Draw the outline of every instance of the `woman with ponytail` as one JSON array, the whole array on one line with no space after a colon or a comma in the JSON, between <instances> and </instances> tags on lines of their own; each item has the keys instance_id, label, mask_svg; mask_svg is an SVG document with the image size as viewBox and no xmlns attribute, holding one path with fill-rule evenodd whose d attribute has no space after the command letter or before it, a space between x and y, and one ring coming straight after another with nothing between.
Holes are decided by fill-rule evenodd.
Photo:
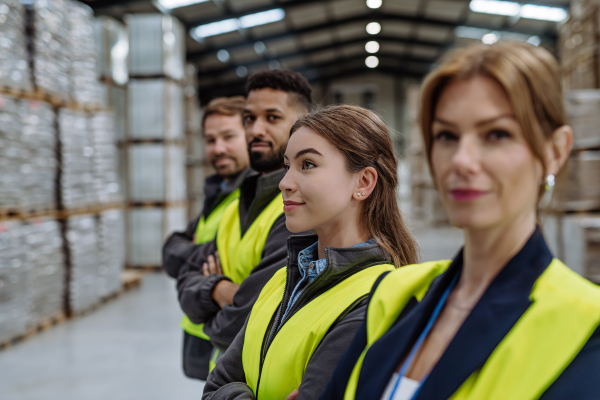
<instances>
[{"instance_id":1,"label":"woman with ponytail","mask_svg":"<svg viewBox=\"0 0 600 400\"><path fill-rule=\"evenodd\" d=\"M284 156L287 172L279 186L283 193L287 228L292 232L315 231L312 235L291 236L288 240L288 264L269 281L260 294L244 327L207 379L203 399L239 399L282 400L288 397L298 400L315 399L323 392L336 364L364 320L368 293L381 274L417 261L417 245L405 226L396 198L397 164L387 127L375 113L359 107L349 106L335 106L301 117L291 129L291 136Z\"/></svg>"}]
</instances>

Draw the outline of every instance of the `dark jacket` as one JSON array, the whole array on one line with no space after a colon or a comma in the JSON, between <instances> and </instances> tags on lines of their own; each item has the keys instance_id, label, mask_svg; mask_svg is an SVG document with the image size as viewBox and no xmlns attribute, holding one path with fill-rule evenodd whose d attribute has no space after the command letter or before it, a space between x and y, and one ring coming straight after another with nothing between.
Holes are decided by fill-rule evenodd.
<instances>
[{"instance_id":1,"label":"dark jacket","mask_svg":"<svg viewBox=\"0 0 600 400\"><path fill-rule=\"evenodd\" d=\"M539 228L519 252L494 279L452 340L418 392L416 399L440 400L449 398L474 371L478 370L531 304L530 293L535 282L552 260L552 255L548 249ZM462 267L462 250L445 273L436 278L420 302L415 298L409 301L392 327L377 341L371 346L364 359L355 398L379 400L398 366L408 353L423 329L442 294ZM572 362L539 399L546 400L573 399L581 400L597 399L600 392L600 381L597 374L600 369L600 330L596 331ZM341 359L326 390L321 396L321 400L342 400L351 372L367 344L366 323L363 323L347 351ZM537 364L544 360L531 360L531 369ZM380 282L381 278L374 286L372 293Z\"/></svg>"},{"instance_id":2,"label":"dark jacket","mask_svg":"<svg viewBox=\"0 0 600 400\"><path fill-rule=\"evenodd\" d=\"M201 245L193 244L193 238L199 221L202 216L207 216L233 191L238 188L251 171L247 168L239 174L234 183L230 184L223 190L221 187L224 179L220 176L215 174L207 178L205 182L204 191L205 196L202 214L189 222L186 230L182 232L175 232L168 238L163 247L163 267L166 273L173 278L177 278L181 267L195 250Z\"/></svg>"},{"instance_id":3,"label":"dark jacket","mask_svg":"<svg viewBox=\"0 0 600 400\"><path fill-rule=\"evenodd\" d=\"M312 356L304 373L297 400L312 400L317 398L324 390L337 362L351 342L357 330L364 320L367 298L362 298L350 307L329 330ZM375 264L390 263L390 256L376 244L358 247L352 252L340 252L333 248L327 248L328 256L327 265L319 277L305 287L302 293L283 321L282 325L304 306L321 294L338 284L344 279ZM253 391L247 386L242 360L245 330L245 324L229 349L221 358L207 380L204 391L203 400L254 399ZM293 236L288 240L289 257L287 272L287 282L282 301L275 315L274 321L279 321L289 302L293 289L301 279L297 261L299 252L317 241L317 235ZM268 335L266 350L281 326L273 322Z\"/></svg>"},{"instance_id":4,"label":"dark jacket","mask_svg":"<svg viewBox=\"0 0 600 400\"><path fill-rule=\"evenodd\" d=\"M181 308L193 323L204 323L204 332L211 338L211 342L221 350L226 350L242 327L262 288L278 269L286 265L286 242L290 234L285 225L285 216L282 212L270 229L262 254L262 259L253 269L250 274L241 284L233 299L233 305L228 305L221 309L211 296L217 283L228 278L223 275L213 275L205 277L200 270L207 257L216 251L216 240L195 249L180 270L177 284ZM286 171L282 169L265 175L253 173L246 178L240 187L240 204L239 208L242 236L252 223L280 191L278 186Z\"/></svg>"}]
</instances>

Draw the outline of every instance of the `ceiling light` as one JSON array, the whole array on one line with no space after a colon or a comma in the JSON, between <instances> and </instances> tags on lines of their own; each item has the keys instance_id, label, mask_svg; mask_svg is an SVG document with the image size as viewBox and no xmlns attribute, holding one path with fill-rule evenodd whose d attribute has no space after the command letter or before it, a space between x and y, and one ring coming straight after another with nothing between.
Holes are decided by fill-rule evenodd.
<instances>
[{"instance_id":1,"label":"ceiling light","mask_svg":"<svg viewBox=\"0 0 600 400\"><path fill-rule=\"evenodd\" d=\"M156 3L161 7L165 9L170 10L177 8L183 7L194 4L202 3L207 1L209 0L158 0Z\"/></svg>"},{"instance_id":2,"label":"ceiling light","mask_svg":"<svg viewBox=\"0 0 600 400\"><path fill-rule=\"evenodd\" d=\"M198 26L192 29L190 33L195 40L200 41L204 38L221 34L238 30L239 29L245 29L282 20L285 16L285 11L282 9L275 9L267 11L261 12L244 16L238 19L232 18L211 23Z\"/></svg>"},{"instance_id":3,"label":"ceiling light","mask_svg":"<svg viewBox=\"0 0 600 400\"><path fill-rule=\"evenodd\" d=\"M266 50L266 45L261 41L259 41L254 44L254 49L256 53L260 55L264 53Z\"/></svg>"},{"instance_id":4,"label":"ceiling light","mask_svg":"<svg viewBox=\"0 0 600 400\"><path fill-rule=\"evenodd\" d=\"M521 4L513 1L493 0L472 0L469 5L470 9L475 12L524 18L533 19L553 21L559 22L565 20L568 16L567 11L563 8L557 7L541 6L533 4Z\"/></svg>"},{"instance_id":5,"label":"ceiling light","mask_svg":"<svg viewBox=\"0 0 600 400\"><path fill-rule=\"evenodd\" d=\"M485 35L481 39L484 44L492 45L490 44L496 43L499 39L498 35L497 35L494 33L489 33Z\"/></svg>"},{"instance_id":6,"label":"ceiling light","mask_svg":"<svg viewBox=\"0 0 600 400\"><path fill-rule=\"evenodd\" d=\"M230 55L228 51L224 49L222 49L217 52L217 57L219 60L220 61L224 63L228 62L230 58Z\"/></svg>"},{"instance_id":7,"label":"ceiling light","mask_svg":"<svg viewBox=\"0 0 600 400\"><path fill-rule=\"evenodd\" d=\"M382 4L382 0L367 0L366 3L367 7L374 9L380 8Z\"/></svg>"},{"instance_id":8,"label":"ceiling light","mask_svg":"<svg viewBox=\"0 0 600 400\"><path fill-rule=\"evenodd\" d=\"M275 60L272 60L268 62L268 65L269 69L273 70L278 69L280 68L280 64L279 61Z\"/></svg>"},{"instance_id":9,"label":"ceiling light","mask_svg":"<svg viewBox=\"0 0 600 400\"><path fill-rule=\"evenodd\" d=\"M521 7L520 13L520 17L525 18L541 20L545 20L559 22L567 19L568 15L567 11L563 8L543 6L536 5L530 4L526 4Z\"/></svg>"},{"instance_id":10,"label":"ceiling light","mask_svg":"<svg viewBox=\"0 0 600 400\"><path fill-rule=\"evenodd\" d=\"M369 53L373 54L378 52L380 47L379 43L376 41L368 41L365 46L365 50Z\"/></svg>"},{"instance_id":11,"label":"ceiling light","mask_svg":"<svg viewBox=\"0 0 600 400\"><path fill-rule=\"evenodd\" d=\"M375 22L370 22L366 27L367 34L368 33L372 35L378 34L381 30L381 26L379 23Z\"/></svg>"},{"instance_id":12,"label":"ceiling light","mask_svg":"<svg viewBox=\"0 0 600 400\"><path fill-rule=\"evenodd\" d=\"M486 37L485 41L491 41L495 35L497 40L510 40L528 42L535 45L536 37L539 41L539 37L512 32L500 31L495 31L484 29L463 26L459 26L454 29L454 33L456 37L466 38L470 39L481 40Z\"/></svg>"},{"instance_id":13,"label":"ceiling light","mask_svg":"<svg viewBox=\"0 0 600 400\"><path fill-rule=\"evenodd\" d=\"M241 78L245 77L247 75L248 71L246 67L244 66L240 66L236 68L236 74Z\"/></svg>"},{"instance_id":14,"label":"ceiling light","mask_svg":"<svg viewBox=\"0 0 600 400\"><path fill-rule=\"evenodd\" d=\"M365 63L368 68L374 68L378 66L379 62L378 58L375 56L370 56L366 58Z\"/></svg>"}]
</instances>

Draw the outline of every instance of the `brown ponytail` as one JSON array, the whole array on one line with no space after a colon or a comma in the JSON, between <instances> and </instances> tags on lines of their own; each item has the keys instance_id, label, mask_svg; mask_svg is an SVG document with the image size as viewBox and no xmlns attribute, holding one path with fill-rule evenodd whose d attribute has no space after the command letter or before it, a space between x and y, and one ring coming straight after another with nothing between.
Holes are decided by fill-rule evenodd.
<instances>
[{"instance_id":1,"label":"brown ponytail","mask_svg":"<svg viewBox=\"0 0 600 400\"><path fill-rule=\"evenodd\" d=\"M378 172L378 180L372 193L363 203L362 220L368 233L374 238L381 247L390 254L396 267L417 263L417 244L405 225L397 202L396 191L398 180L397 171L398 163L393 151L392 143L386 124L373 112L357 106L340 105L326 108L302 117L291 128L290 136L301 127L307 127L324 137L343 153L347 162L347 169L354 173L371 166Z\"/></svg>"}]
</instances>

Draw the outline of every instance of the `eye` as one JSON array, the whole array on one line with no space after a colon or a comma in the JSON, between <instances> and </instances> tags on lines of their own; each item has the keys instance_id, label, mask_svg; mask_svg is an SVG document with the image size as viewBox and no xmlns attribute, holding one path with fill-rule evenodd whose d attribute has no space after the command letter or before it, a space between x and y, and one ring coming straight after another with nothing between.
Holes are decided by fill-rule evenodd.
<instances>
[{"instance_id":1,"label":"eye","mask_svg":"<svg viewBox=\"0 0 600 400\"><path fill-rule=\"evenodd\" d=\"M269 115L268 114L267 119L269 122L273 122L279 119L280 119L280 117L275 115Z\"/></svg>"},{"instance_id":2,"label":"eye","mask_svg":"<svg viewBox=\"0 0 600 400\"><path fill-rule=\"evenodd\" d=\"M491 131L486 135L488 139L495 140L501 140L509 138L513 136L508 132L504 130L498 129L497 130L493 130Z\"/></svg>"},{"instance_id":3,"label":"eye","mask_svg":"<svg viewBox=\"0 0 600 400\"><path fill-rule=\"evenodd\" d=\"M236 136L232 135L228 135L224 137L226 138L224 139L229 140L231 140Z\"/></svg>"},{"instance_id":4,"label":"eye","mask_svg":"<svg viewBox=\"0 0 600 400\"><path fill-rule=\"evenodd\" d=\"M306 160L304 160L302 164L302 168L303 170L307 170L312 169L316 167L316 165L310 161Z\"/></svg>"},{"instance_id":5,"label":"eye","mask_svg":"<svg viewBox=\"0 0 600 400\"><path fill-rule=\"evenodd\" d=\"M254 117L250 115L245 115L243 118L243 122L246 123L248 123L254 120Z\"/></svg>"},{"instance_id":6,"label":"eye","mask_svg":"<svg viewBox=\"0 0 600 400\"><path fill-rule=\"evenodd\" d=\"M435 135L435 140L443 142L456 141L458 140L458 135L446 130L440 132Z\"/></svg>"},{"instance_id":7,"label":"eye","mask_svg":"<svg viewBox=\"0 0 600 400\"><path fill-rule=\"evenodd\" d=\"M287 171L289 171L290 168L289 164L284 164L284 169Z\"/></svg>"}]
</instances>

